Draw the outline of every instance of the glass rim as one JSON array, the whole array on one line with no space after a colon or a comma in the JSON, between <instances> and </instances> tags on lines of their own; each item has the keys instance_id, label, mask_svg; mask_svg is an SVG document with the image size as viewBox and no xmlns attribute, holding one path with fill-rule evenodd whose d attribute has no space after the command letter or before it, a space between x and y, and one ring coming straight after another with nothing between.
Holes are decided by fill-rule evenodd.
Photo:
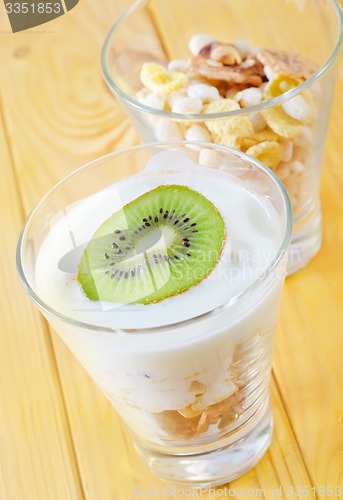
<instances>
[{"instance_id":1,"label":"glass rim","mask_svg":"<svg viewBox=\"0 0 343 500\"><path fill-rule=\"evenodd\" d=\"M338 39L334 48L330 55L318 70L309 78L294 88L274 98L249 107L236 110L216 113L206 113L206 120L218 119L243 115L250 113L255 113L286 101L299 94L308 88L324 74L333 63L339 55L343 42L343 10L337 0L329 0L335 9L339 23L339 30ZM101 52L101 67L104 78L108 86L115 94L132 107L149 114L162 118L172 119L178 121L187 121L204 122L204 114L199 113L191 114L176 113L171 111L158 110L137 101L121 90L115 83L110 74L107 63L107 54L111 38L116 29L127 16L133 12L139 7L152 0L137 0L121 15L113 25L106 37Z\"/></svg>"},{"instance_id":2,"label":"glass rim","mask_svg":"<svg viewBox=\"0 0 343 500\"><path fill-rule=\"evenodd\" d=\"M232 306L243 297L251 295L258 286L264 282L275 270L287 251L291 239L293 222L291 202L288 193L280 180L273 171L257 160L244 153L228 147L205 142L177 141L168 141L151 143L129 147L102 156L80 167L56 183L35 205L27 217L19 235L16 251L16 263L19 276L25 290L38 307L58 319L73 326L102 333L132 334L145 334L165 331L182 327L188 324L216 315ZM56 310L44 302L32 288L25 274L22 262L22 251L29 225L37 212L53 192L72 177L102 161L133 151L138 151L143 149L160 148L164 146L177 146L190 144L199 145L230 153L261 171L273 180L279 191L284 203L286 223L282 241L276 254L270 263L259 277L254 280L251 285L225 303L198 316L170 324L147 328L120 328L99 326L74 319Z\"/></svg>"}]
</instances>

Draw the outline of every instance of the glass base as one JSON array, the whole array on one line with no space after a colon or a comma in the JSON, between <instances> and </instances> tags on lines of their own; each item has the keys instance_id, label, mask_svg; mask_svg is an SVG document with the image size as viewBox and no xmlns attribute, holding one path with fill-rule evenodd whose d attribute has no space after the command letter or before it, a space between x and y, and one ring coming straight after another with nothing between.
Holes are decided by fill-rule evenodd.
<instances>
[{"instance_id":1,"label":"glass base","mask_svg":"<svg viewBox=\"0 0 343 500\"><path fill-rule=\"evenodd\" d=\"M300 222L294 221L295 229L292 236L287 267L287 277L300 269L306 266L319 250L322 242L322 236L321 209L319 204L309 217L304 221Z\"/></svg>"},{"instance_id":2,"label":"glass base","mask_svg":"<svg viewBox=\"0 0 343 500\"><path fill-rule=\"evenodd\" d=\"M268 397L260 411L247 423L242 427L247 428L246 432L242 435L242 431L233 433L227 438L221 442L219 447L208 449L203 452L192 453L192 448L186 449L181 453L170 452L154 448L134 436L134 442L136 450L143 461L155 476L169 483L196 488L221 485L241 476L255 466L265 453L271 442L273 430L273 420L269 398Z\"/></svg>"}]
</instances>

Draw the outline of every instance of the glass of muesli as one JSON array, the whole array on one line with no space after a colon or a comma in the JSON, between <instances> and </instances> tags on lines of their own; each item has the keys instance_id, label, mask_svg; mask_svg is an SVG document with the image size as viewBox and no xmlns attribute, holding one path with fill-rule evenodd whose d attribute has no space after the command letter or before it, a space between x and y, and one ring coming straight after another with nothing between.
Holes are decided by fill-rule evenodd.
<instances>
[{"instance_id":1,"label":"glass of muesli","mask_svg":"<svg viewBox=\"0 0 343 500\"><path fill-rule=\"evenodd\" d=\"M154 474L169 482L198 487L223 484L247 472L261 459L271 443L273 426L269 387L274 340L292 230L292 214L290 200L280 180L260 162L236 150L207 143L207 148L215 153L218 163L209 169L193 161L193 143L180 141L137 146L107 155L75 171L50 190L32 211L21 233L17 249L18 272L27 293L102 391L130 429L138 454Z\"/></svg>"},{"instance_id":2,"label":"glass of muesli","mask_svg":"<svg viewBox=\"0 0 343 500\"><path fill-rule=\"evenodd\" d=\"M275 172L284 184L292 201L294 228L288 265L288 275L304 267L319 250L322 237L321 212L319 194L322 167L339 55L342 43L342 11L336 0L219 0L214 3L207 0L142 0L136 2L115 24L106 38L102 54L102 68L107 84L119 100L145 142L183 140L209 142L235 148L259 160ZM216 162L213 151L199 144L194 151L194 157L201 165L208 166Z\"/></svg>"}]
</instances>

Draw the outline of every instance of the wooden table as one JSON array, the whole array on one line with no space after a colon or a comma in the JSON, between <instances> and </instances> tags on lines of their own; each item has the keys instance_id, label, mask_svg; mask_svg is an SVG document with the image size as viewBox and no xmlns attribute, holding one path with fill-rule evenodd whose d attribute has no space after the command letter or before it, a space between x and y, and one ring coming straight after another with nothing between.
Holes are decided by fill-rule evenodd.
<instances>
[{"instance_id":1,"label":"wooden table","mask_svg":"<svg viewBox=\"0 0 343 500\"><path fill-rule=\"evenodd\" d=\"M31 208L50 187L76 168L102 155L139 142L138 136L104 84L100 71L99 54L104 37L113 22L129 4L129 0L81 0L80 4L67 15L37 29L11 35L2 3L0 9L0 30L1 95L0 138L1 164L0 172L1 226L0 265L1 269L0 308L1 339L0 356L0 500L125 500L134 498L133 487L152 489L165 488L165 484L152 476L135 454L128 431L108 402L27 297L19 281L15 266L15 248L20 229ZM343 67L341 67L330 130L321 193L325 233L321 251L305 269L286 280L274 359L271 388L275 422L275 432L271 447L259 464L246 475L230 484L232 499L246 495L273 499L280 490L281 498L291 498L292 488L299 487L304 498L308 487L312 498L314 487L318 498L330 497L330 487L343 486L343 230L343 180L342 157L343 103ZM216 498L209 491L202 499Z\"/></svg>"}]
</instances>

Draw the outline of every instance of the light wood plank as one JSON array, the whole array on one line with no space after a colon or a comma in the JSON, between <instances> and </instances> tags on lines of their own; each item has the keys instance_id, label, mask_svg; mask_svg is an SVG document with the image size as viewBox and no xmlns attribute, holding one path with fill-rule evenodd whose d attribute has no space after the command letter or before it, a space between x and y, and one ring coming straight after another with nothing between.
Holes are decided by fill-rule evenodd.
<instances>
[{"instance_id":1,"label":"light wood plank","mask_svg":"<svg viewBox=\"0 0 343 500\"><path fill-rule=\"evenodd\" d=\"M342 199L343 185L341 136L343 105L343 70L341 66L338 86L334 106L324 170L321 194L324 232L323 245L318 255L305 269L287 280L283 298L280 333L276 347L275 370L294 429L308 468L317 486L343 486L343 366L342 362L343 342L343 263L342 259L343 243L342 221L343 217L343 203Z\"/></svg>"},{"instance_id":2,"label":"light wood plank","mask_svg":"<svg viewBox=\"0 0 343 500\"><path fill-rule=\"evenodd\" d=\"M27 209L50 187L73 170L97 157L110 152L117 148L118 138L122 138L122 145L128 144L124 138L130 123L106 87L101 75L100 64L100 51L103 40L114 18L125 8L119 5L115 8L112 1L103 2L101 10L89 1L77 7L67 15L51 22L52 32L28 32L18 33L6 39L0 52L1 65L10 69L1 75L5 96L4 111L7 126L10 131L16 168L20 183L24 184L33 197L23 200Z\"/></svg>"},{"instance_id":3,"label":"light wood plank","mask_svg":"<svg viewBox=\"0 0 343 500\"><path fill-rule=\"evenodd\" d=\"M112 150L137 143L138 138L114 99L105 88L99 69L99 52L104 36L113 20L130 2L125 0L115 2L102 0L101 10L98 3L82 0L79 6L66 16L54 22L54 32L34 35L20 34L5 43L0 51L0 59L8 69L7 74L2 75L5 92L5 109L6 123L10 132L17 176L26 212L58 180L78 166ZM147 471L136 456L127 430L109 404L58 338L53 336L54 346L85 494L89 500L125 500L132 497L132 487L136 485L147 488L164 487L164 483L157 480ZM272 385L276 429L272 447L260 464L242 478L232 483L231 488L266 488L266 498L271 498L271 487L311 485L303 464L282 402L276 386ZM288 384L292 392L298 387L297 378L295 385ZM34 473L39 474L42 469L37 466ZM283 390L283 398L287 397L288 390ZM36 495L37 500L47 497ZM291 329L287 324L287 336ZM297 415L292 415L292 424ZM288 377L285 369L282 375Z\"/></svg>"},{"instance_id":4,"label":"light wood plank","mask_svg":"<svg viewBox=\"0 0 343 500\"><path fill-rule=\"evenodd\" d=\"M303 54L312 58L319 63L323 63L327 59L329 46L331 47L332 30L321 33L321 43L316 44L312 43L318 36L317 26L321 19L322 14L318 7L318 2L308 0L307 4L312 22L308 22L309 14L300 12L294 1L287 2L271 0L265 0L251 4L251 0L216 0L212 8L210 2L205 2L208 8L204 10L204 3L196 0L190 0L183 2L168 2L164 0L155 0L148 5L162 41L168 55L174 59L187 59L191 56L188 46L191 37L199 33L206 33L223 42L231 43L238 39L245 39L252 43L255 47L259 46L297 52L298 47L302 46ZM281 26L292 26L292 37L289 30L275 29Z\"/></svg>"},{"instance_id":5,"label":"light wood plank","mask_svg":"<svg viewBox=\"0 0 343 500\"><path fill-rule=\"evenodd\" d=\"M4 133L2 117L0 117L0 144L1 158L0 181L0 196L2 207L0 218L1 235L0 258L0 272L2 285L0 289L0 335L1 339L0 362L0 496L1 500L35 500L39 498L50 500L79 500L83 498L70 431L61 392L60 384L46 324L26 295L19 281L15 265L15 248L20 229L24 221L24 217Z\"/></svg>"}]
</instances>

